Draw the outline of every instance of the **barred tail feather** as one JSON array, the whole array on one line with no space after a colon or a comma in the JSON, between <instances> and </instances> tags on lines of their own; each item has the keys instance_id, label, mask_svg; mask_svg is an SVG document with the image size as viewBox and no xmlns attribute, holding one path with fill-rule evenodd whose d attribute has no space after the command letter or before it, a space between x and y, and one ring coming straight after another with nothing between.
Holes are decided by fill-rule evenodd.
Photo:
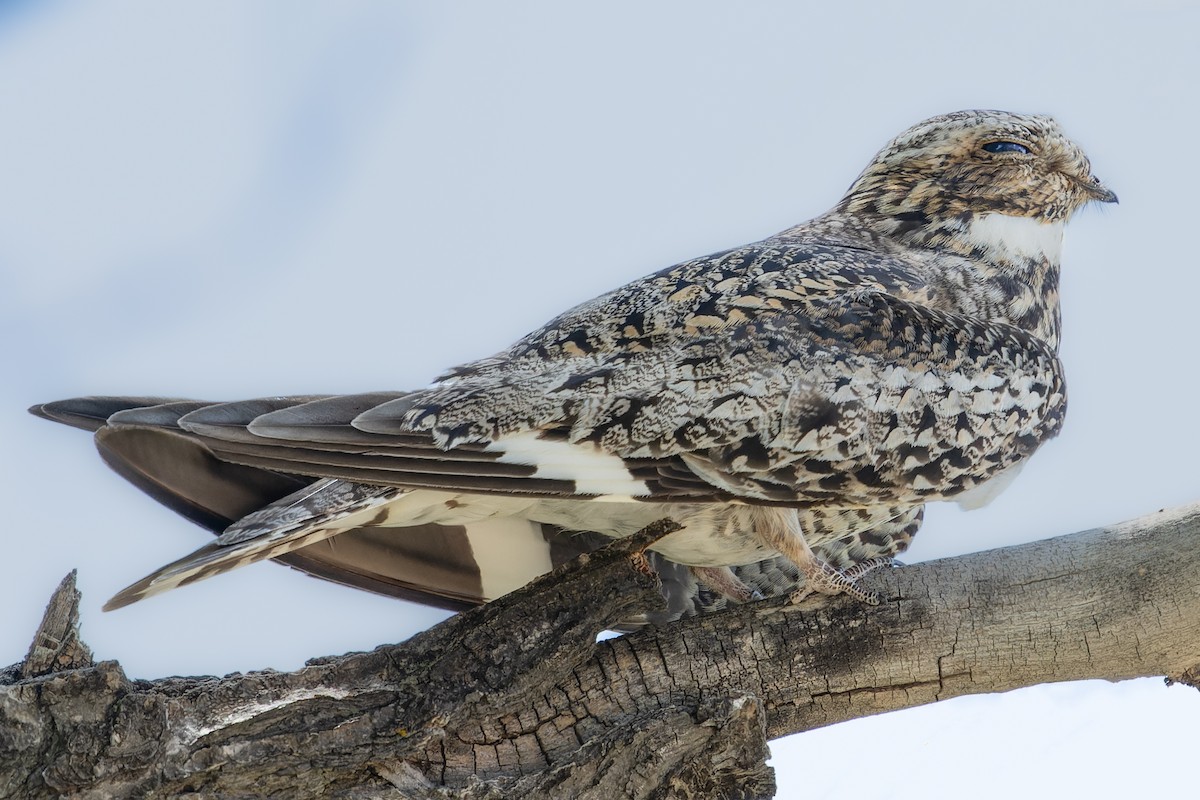
<instances>
[{"instance_id":1,"label":"barred tail feather","mask_svg":"<svg viewBox=\"0 0 1200 800\"><path fill-rule=\"evenodd\" d=\"M370 522L371 518L379 513L379 508L392 500L404 490L388 487L369 487L336 481L324 481L276 501L232 526L218 539L161 568L119 592L105 604L104 611L115 610L156 594L214 576L261 560L278 557Z\"/></svg>"}]
</instances>

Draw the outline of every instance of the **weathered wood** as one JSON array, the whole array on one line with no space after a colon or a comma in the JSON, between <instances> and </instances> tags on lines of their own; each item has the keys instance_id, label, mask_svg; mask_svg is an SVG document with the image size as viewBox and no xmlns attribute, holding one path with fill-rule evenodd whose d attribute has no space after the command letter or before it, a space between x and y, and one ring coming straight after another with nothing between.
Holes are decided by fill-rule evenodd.
<instances>
[{"instance_id":1,"label":"weathered wood","mask_svg":"<svg viewBox=\"0 0 1200 800\"><path fill-rule=\"evenodd\" d=\"M881 712L972 693L1000 691L1051 681L1160 675L1191 683L1200 671L1200 509L1198 505L1076 535L889 571L871 579L886 601L874 608L839 597L789 606L774 600L601 642L594 637L606 624L659 601L652 581L629 567L630 554L645 541L620 543L486 607L464 613L400 645L313 661L297 672L131 682L113 661L27 677L10 668L0 680L0 797L173 797L191 792L208 797L745 797L771 797L775 787L766 761L766 739Z\"/></svg>"},{"instance_id":2,"label":"weathered wood","mask_svg":"<svg viewBox=\"0 0 1200 800\"><path fill-rule=\"evenodd\" d=\"M93 663L92 654L79 637L79 608L80 594L76 587L76 571L72 570L60 583L51 597L41 623L33 638L27 655L21 666L21 674L25 677L35 677L49 672L89 666Z\"/></svg>"}]
</instances>

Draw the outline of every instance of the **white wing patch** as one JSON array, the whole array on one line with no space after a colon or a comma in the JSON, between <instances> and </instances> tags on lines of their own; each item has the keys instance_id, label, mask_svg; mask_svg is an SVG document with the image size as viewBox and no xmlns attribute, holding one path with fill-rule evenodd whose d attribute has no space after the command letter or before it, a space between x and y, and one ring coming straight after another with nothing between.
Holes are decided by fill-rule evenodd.
<instances>
[{"instance_id":1,"label":"white wing patch","mask_svg":"<svg viewBox=\"0 0 1200 800\"><path fill-rule=\"evenodd\" d=\"M644 481L634 479L620 457L604 452L593 445L543 439L534 433L521 433L503 437L489 444L485 450L502 453L497 461L536 467L535 478L575 481L577 493L601 496L615 495L624 497L649 495L650 490Z\"/></svg>"},{"instance_id":2,"label":"white wing patch","mask_svg":"<svg viewBox=\"0 0 1200 800\"><path fill-rule=\"evenodd\" d=\"M1046 223L1030 217L1013 216L997 213L991 213L974 217L967 228L966 237L973 244L981 247L1006 260L1046 258L1053 263L1058 263L1061 257L1063 236L1063 222Z\"/></svg>"},{"instance_id":3,"label":"white wing patch","mask_svg":"<svg viewBox=\"0 0 1200 800\"><path fill-rule=\"evenodd\" d=\"M489 601L522 587L537 577L550 571L552 567L549 545L542 534L540 525L518 517L477 522L464 526L479 571L483 596Z\"/></svg>"}]
</instances>

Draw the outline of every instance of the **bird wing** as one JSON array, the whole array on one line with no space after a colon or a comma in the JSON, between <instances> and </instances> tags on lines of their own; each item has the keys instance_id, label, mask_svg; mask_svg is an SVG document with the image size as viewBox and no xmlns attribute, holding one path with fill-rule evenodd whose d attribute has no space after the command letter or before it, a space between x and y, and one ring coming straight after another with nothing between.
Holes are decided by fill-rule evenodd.
<instances>
[{"instance_id":1,"label":"bird wing","mask_svg":"<svg viewBox=\"0 0 1200 800\"><path fill-rule=\"evenodd\" d=\"M746 311L718 330L676 327L626 347L542 359L537 370L526 355L514 355L511 370L488 367L417 392L362 394L315 399L271 398L205 406L182 415L171 425L202 442L219 459L263 469L384 486L535 498L631 498L659 502L745 502L856 506L940 499L967 490L1025 457L1058 430L1066 403L1061 367L1052 347L1016 327L940 311L872 287L811 290L769 309ZM147 424L141 411L114 414L110 425Z\"/></svg>"},{"instance_id":2,"label":"bird wing","mask_svg":"<svg viewBox=\"0 0 1200 800\"><path fill-rule=\"evenodd\" d=\"M551 526L512 520L503 531L491 526L425 524L409 527L399 536L396 529L360 526L271 559L313 576L363 590L449 610L461 610L483 603L609 540L597 534L569 534ZM29 410L40 417L96 433L96 444L103 459L112 469L159 502L215 534L271 504L315 483L314 479L236 464L218 459L194 437L166 424L186 411L212 404L200 401L145 397L87 397L38 405ZM136 408L159 426L124 423L119 428L106 426L110 415Z\"/></svg>"},{"instance_id":3,"label":"bird wing","mask_svg":"<svg viewBox=\"0 0 1200 800\"><path fill-rule=\"evenodd\" d=\"M271 559L304 573L350 587L449 610L463 610L499 596L495 586L516 587L609 541L608 537L584 532L566 532L549 525L534 525L534 532L546 550L542 554L512 545L520 526L504 531L466 526L422 525L403 529L360 526ZM40 405L30 410L38 416L98 433L97 443L106 464L158 501L217 535L241 518L264 519L261 510L299 490L307 490L313 516L320 516L316 496L309 488L324 481L237 465L217 459L193 438L167 430L127 425L120 429L105 429L109 415L137 407L162 421L185 410L211 405L200 401L139 397L89 397ZM622 631L724 609L731 600L699 584L688 568L652 551L647 554L660 577L667 610L642 613L620 623ZM869 558L897 555L905 549L920 520L919 508L902 520L816 547L822 559L842 569ZM737 577L761 596L770 597L792 594L800 580L796 567L782 557L731 568ZM166 588L147 577L117 595L107 607L115 608ZM162 569L171 572L183 559Z\"/></svg>"},{"instance_id":4,"label":"bird wing","mask_svg":"<svg viewBox=\"0 0 1200 800\"><path fill-rule=\"evenodd\" d=\"M577 307L497 356L465 366L426 390L323 397L265 398L231 403L122 409L108 416L107 429L152 428L192 437L219 460L263 470L382 486L532 498L632 498L660 502L743 501L795 505L836 504L852 506L931 499L967 489L1023 457L1057 430L1065 403L1060 364L1051 346L1015 327L940 311L913 300L923 287L903 260L877 252L822 243L782 243L769 241L674 266Z\"/></svg>"}]
</instances>

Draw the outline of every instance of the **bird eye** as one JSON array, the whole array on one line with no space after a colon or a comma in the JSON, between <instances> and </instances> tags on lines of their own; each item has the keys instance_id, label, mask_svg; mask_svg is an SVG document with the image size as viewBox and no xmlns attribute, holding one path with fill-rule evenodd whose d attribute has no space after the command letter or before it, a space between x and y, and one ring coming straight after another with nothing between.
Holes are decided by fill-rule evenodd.
<instances>
[{"instance_id":1,"label":"bird eye","mask_svg":"<svg viewBox=\"0 0 1200 800\"><path fill-rule=\"evenodd\" d=\"M1027 154L1030 152L1029 148L1016 142L1008 141L998 141L996 142L990 142L982 145L982 149L988 152L995 153L1002 153L1009 152Z\"/></svg>"}]
</instances>

